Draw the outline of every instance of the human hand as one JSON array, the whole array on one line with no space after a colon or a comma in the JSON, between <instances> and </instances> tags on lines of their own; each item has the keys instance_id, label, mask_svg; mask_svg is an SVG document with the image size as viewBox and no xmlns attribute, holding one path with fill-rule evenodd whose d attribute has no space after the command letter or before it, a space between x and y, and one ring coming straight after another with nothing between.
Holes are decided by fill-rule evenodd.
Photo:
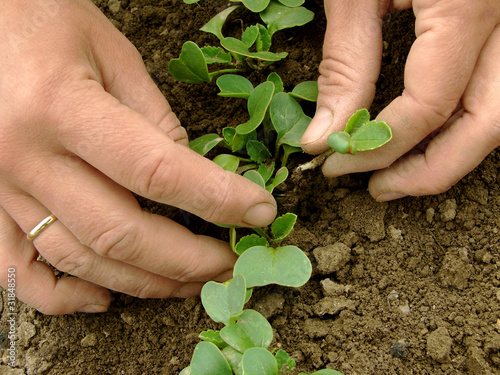
<instances>
[{"instance_id":1,"label":"human hand","mask_svg":"<svg viewBox=\"0 0 500 375\"><path fill-rule=\"evenodd\" d=\"M1 48L0 65L0 219L0 285L7 288L8 268L15 268L17 297L42 312L48 314L105 311L110 304L109 289L141 297L188 297L198 294L205 280L229 278L235 259L227 243L208 237L195 235L182 226L164 217L147 213L142 210L130 191L154 200L184 209L209 221L244 226L264 226L272 221L276 212L275 201L269 193L242 177L226 171L188 149L186 133L164 98L149 77L138 52L90 1L28 0L12 0L2 5L0 16ZM58 219L30 243L26 238L26 234L52 212ZM38 258L39 254L55 267L76 277L56 278L50 267Z\"/></svg>"},{"instance_id":2,"label":"human hand","mask_svg":"<svg viewBox=\"0 0 500 375\"><path fill-rule=\"evenodd\" d=\"M360 108L368 108L372 101L380 68L382 48L382 18L389 10L413 8L416 18L415 30L417 38L410 51L405 68L405 91L377 115L377 120L387 122L393 130L393 140L380 149L361 153L355 156L336 153L329 157L323 166L323 173L329 177L378 169L369 181L369 191L378 201L387 201L409 195L419 196L444 192L474 168L493 150L500 145L500 41L500 3L496 0L474 1L381 0L343 1L324 0L328 22L319 79L319 94L316 114L302 139L302 146L307 153L320 153L327 148L326 139L332 132L342 130L351 114ZM418 152L423 143L429 143L423 152Z\"/></svg>"}]
</instances>

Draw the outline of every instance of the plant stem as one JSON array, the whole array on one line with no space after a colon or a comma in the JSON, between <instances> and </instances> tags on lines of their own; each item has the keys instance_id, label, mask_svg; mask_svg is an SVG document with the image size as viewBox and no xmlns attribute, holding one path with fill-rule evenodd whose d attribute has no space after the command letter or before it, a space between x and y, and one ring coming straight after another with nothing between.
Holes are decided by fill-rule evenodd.
<instances>
[{"instance_id":1,"label":"plant stem","mask_svg":"<svg viewBox=\"0 0 500 375\"><path fill-rule=\"evenodd\" d=\"M318 167L323 164L323 163L328 157L329 156L335 152L333 149L328 149L328 150L317 156L309 162L306 163L298 166L296 169L297 172L302 172L306 170L314 169Z\"/></svg>"},{"instance_id":2,"label":"plant stem","mask_svg":"<svg viewBox=\"0 0 500 375\"><path fill-rule=\"evenodd\" d=\"M230 239L229 241L231 249L235 254L236 252L236 248L235 250L236 244L236 228L232 227L230 228L229 229L229 233Z\"/></svg>"},{"instance_id":3,"label":"plant stem","mask_svg":"<svg viewBox=\"0 0 500 375\"><path fill-rule=\"evenodd\" d=\"M260 235L260 236L265 238L269 243L273 242L272 238L261 228L253 228L256 233Z\"/></svg>"}]
</instances>

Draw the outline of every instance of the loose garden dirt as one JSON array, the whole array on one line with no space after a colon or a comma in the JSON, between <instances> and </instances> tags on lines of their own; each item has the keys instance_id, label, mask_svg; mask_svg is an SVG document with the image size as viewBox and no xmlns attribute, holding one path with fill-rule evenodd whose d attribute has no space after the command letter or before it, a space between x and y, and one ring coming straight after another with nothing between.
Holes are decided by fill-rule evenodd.
<instances>
[{"instance_id":1,"label":"loose garden dirt","mask_svg":"<svg viewBox=\"0 0 500 375\"><path fill-rule=\"evenodd\" d=\"M267 287L256 290L249 306L267 316L276 332L273 346L287 350L297 361L297 371L311 372L324 367L339 370L346 375L385 374L500 374L500 155L497 149L476 169L446 193L429 197L407 198L388 203L376 203L366 191L369 174L359 174L326 180L319 171L306 172L300 181L289 181L280 190L277 198L281 212L295 212L299 217L296 229L287 241L301 247L312 260L314 269L311 281L302 288ZM187 365L201 330L218 328L204 313L199 299L142 300L114 293L113 301L108 313L91 315L45 316L19 302L17 356L18 369L9 368L5 349L0 364L0 374L102 375L113 374L176 374ZM198 5L187 6L180 0L93 0L140 51L150 74L158 85L192 138L244 122L247 114L244 100L219 98L216 83L192 85L176 82L168 73L168 62L179 55L182 44L189 39L201 45L216 44L215 37L197 30L227 5L227 1L204 0ZM305 6L316 13L315 20L307 26L280 32L275 35L273 51L290 51L289 57L264 71L252 73L249 78L257 84L272 71L276 71L289 89L301 81L317 79L323 37L326 24L321 0L307 0ZM384 23L384 58L377 94L371 112L375 114L403 90L402 75L407 54L414 39L412 11L404 11L387 16ZM182 215L176 210L140 199L146 210L175 217L196 232L223 237L224 233L195 217ZM5 291L0 304L0 331L7 328ZM241 11L232 18L228 28L242 29ZM310 159L306 154L291 158L295 165ZM314 113L314 105L305 110Z\"/></svg>"}]
</instances>

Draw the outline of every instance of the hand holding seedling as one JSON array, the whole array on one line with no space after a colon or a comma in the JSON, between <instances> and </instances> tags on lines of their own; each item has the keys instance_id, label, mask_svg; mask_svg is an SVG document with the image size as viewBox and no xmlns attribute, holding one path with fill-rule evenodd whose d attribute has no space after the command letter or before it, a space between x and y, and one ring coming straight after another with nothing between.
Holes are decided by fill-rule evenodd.
<instances>
[{"instance_id":1,"label":"hand holding seedling","mask_svg":"<svg viewBox=\"0 0 500 375\"><path fill-rule=\"evenodd\" d=\"M244 178L226 171L188 148L186 134L164 98L149 77L137 51L88 0L77 0L69 2L12 0L3 4L0 14L1 54L0 145L0 284L5 287L8 267L16 267L18 298L47 314L105 311L109 304L107 288L142 297L192 296L199 293L204 281L229 278L236 257L228 244L221 241L194 234L169 219L143 212L129 190L154 200L179 207L208 220L241 226L264 226L273 221L276 203L270 194ZM30 243L26 238L26 234L51 213L58 219ZM76 277L56 278L50 267L37 259L40 254L55 267Z\"/></svg>"},{"instance_id":2,"label":"hand holding seedling","mask_svg":"<svg viewBox=\"0 0 500 375\"><path fill-rule=\"evenodd\" d=\"M328 134L342 130L347 120L358 108L369 107L373 98L380 67L382 47L382 18L388 10L413 8L416 18L416 38L407 60L405 74L405 91L380 113L376 119L389 123L395 137L388 145L378 150L353 156L334 153L325 163L323 169L326 176L334 176L377 169L370 181L369 188L372 195L380 201L395 199L408 195L436 194L445 191L481 162L484 157L500 144L498 121L500 109L500 2L494 0L475 2L458 0L450 1L376 1L341 2L325 0L328 25L324 46L324 59L320 67L318 110L301 142L306 152L319 153L326 150Z\"/></svg>"}]
</instances>

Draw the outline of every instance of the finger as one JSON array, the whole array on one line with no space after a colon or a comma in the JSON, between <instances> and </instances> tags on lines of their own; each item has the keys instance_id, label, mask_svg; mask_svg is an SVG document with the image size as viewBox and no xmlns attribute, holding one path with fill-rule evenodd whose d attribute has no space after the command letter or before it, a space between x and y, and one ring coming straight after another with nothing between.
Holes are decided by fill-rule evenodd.
<instances>
[{"instance_id":1,"label":"finger","mask_svg":"<svg viewBox=\"0 0 500 375\"><path fill-rule=\"evenodd\" d=\"M385 121L390 125L393 131L393 139L381 149L360 153L355 156L343 157L339 154L333 154L324 165L323 170L326 176L335 176L352 173L385 168L407 152L428 135L445 123L456 107L470 78L481 49L494 27L495 20L488 12L485 5L465 1L449 2L413 2L413 4L416 15L416 28L417 38L410 51L405 68L405 89L402 95L396 99L378 115L377 119ZM424 3L425 7L419 4Z\"/></svg>"},{"instance_id":2,"label":"finger","mask_svg":"<svg viewBox=\"0 0 500 375\"><path fill-rule=\"evenodd\" d=\"M226 243L209 237L195 235L183 226L164 217L143 211L131 193L115 183L82 161L78 162L63 156L41 157L36 167L37 179L29 179L29 170L18 182L18 186L31 195L59 219L83 245L90 248L99 256L130 264L158 275L184 282L202 282L211 280L233 268L235 256ZM81 277L89 278L81 273ZM44 217L40 215L37 220Z\"/></svg>"},{"instance_id":3,"label":"finger","mask_svg":"<svg viewBox=\"0 0 500 375\"><path fill-rule=\"evenodd\" d=\"M110 303L110 296L106 289L80 279L71 277L56 279L52 270L47 264L37 260L38 254L32 245L26 240L26 236L4 210L0 208L0 225L3 229L0 233L0 285L7 289L9 283L15 286L15 296L19 299L43 313L52 315L72 313L76 311L93 313L106 311ZM8 275L16 274L13 278Z\"/></svg>"},{"instance_id":4,"label":"finger","mask_svg":"<svg viewBox=\"0 0 500 375\"><path fill-rule=\"evenodd\" d=\"M495 148L500 145L500 131L498 125L498 119L500 115L500 68L498 64L500 57L500 28L498 25L485 45L478 60L474 73L464 95L463 103L464 109L462 115L431 141L424 154L406 156L389 168L375 173L370 181L369 188L371 194L379 201L384 201L398 198L407 195L424 195L444 192L474 168Z\"/></svg>"},{"instance_id":5,"label":"finger","mask_svg":"<svg viewBox=\"0 0 500 375\"><path fill-rule=\"evenodd\" d=\"M115 291L125 293L142 298L191 297L198 295L202 288L202 283L192 283L186 284L152 273L131 265L111 259L100 257L91 249L80 243L72 233L62 224L61 220L57 220L33 240L37 250L50 264L59 270ZM18 224L23 231L27 233L39 223L41 218L48 216L49 212L34 199L30 196L18 192L6 194L3 188L2 200L4 207L9 214Z\"/></svg>"},{"instance_id":6,"label":"finger","mask_svg":"<svg viewBox=\"0 0 500 375\"><path fill-rule=\"evenodd\" d=\"M271 194L241 176L225 171L214 163L183 146L176 144L154 125L141 115L122 105L100 88L97 82L88 81L89 89L84 100L69 96L63 99L58 114L59 129L58 140L69 150L82 158L121 185L142 196L183 209L212 222L246 226L264 226L272 222L276 213L276 204ZM83 104L75 109L75 101ZM71 105L73 111L66 111ZM77 92L81 97L81 88ZM85 121L86 127L80 124Z\"/></svg>"},{"instance_id":7,"label":"finger","mask_svg":"<svg viewBox=\"0 0 500 375\"><path fill-rule=\"evenodd\" d=\"M389 1L360 0L348 1L325 0L325 6L328 22L323 49L323 60L320 65L320 76L318 80L319 93L316 113L301 141L303 149L309 153L320 153L328 147L326 142L328 135L335 131L342 131L350 116L359 108L369 108L375 93L375 86L380 70L382 50L382 18L387 11Z\"/></svg>"},{"instance_id":8,"label":"finger","mask_svg":"<svg viewBox=\"0 0 500 375\"><path fill-rule=\"evenodd\" d=\"M94 14L94 27L91 29L94 35L89 35L89 40L92 45L93 57L95 61L95 70L100 73L101 82L106 91L116 98L123 104L146 117L149 121L158 126L171 138L178 143L188 145L188 137L186 131L181 125L177 117L172 111L170 106L148 74L141 56L137 50L111 23L97 8L94 4L89 2L86 6L91 7ZM82 30L88 30L88 26L83 24ZM96 33L98 37L94 37Z\"/></svg>"}]
</instances>

